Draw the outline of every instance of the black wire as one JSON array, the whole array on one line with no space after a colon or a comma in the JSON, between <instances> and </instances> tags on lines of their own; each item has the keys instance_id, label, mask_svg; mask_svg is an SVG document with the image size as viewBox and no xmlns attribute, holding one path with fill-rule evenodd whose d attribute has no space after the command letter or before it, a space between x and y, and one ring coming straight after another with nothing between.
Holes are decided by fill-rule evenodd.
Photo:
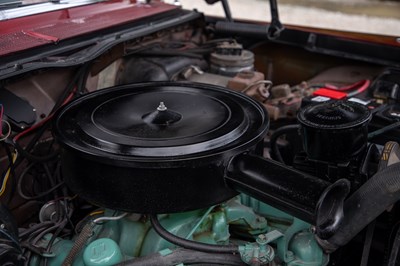
<instances>
[{"instance_id":1,"label":"black wire","mask_svg":"<svg viewBox=\"0 0 400 266\"><path fill-rule=\"evenodd\" d=\"M364 243L360 266L367 266L369 258L372 242L375 229L376 220L374 220L368 225Z\"/></svg>"},{"instance_id":2,"label":"black wire","mask_svg":"<svg viewBox=\"0 0 400 266\"><path fill-rule=\"evenodd\" d=\"M274 156L279 162L284 163L285 163L281 154L278 146L277 141L281 136L299 129L299 125L295 124L296 125L289 125L283 126L275 130L273 134L271 135L270 140L271 151Z\"/></svg>"},{"instance_id":3,"label":"black wire","mask_svg":"<svg viewBox=\"0 0 400 266\"><path fill-rule=\"evenodd\" d=\"M392 130L396 129L400 127L400 121L394 123L379 129L368 134L368 138L369 140L377 136Z\"/></svg>"},{"instance_id":4,"label":"black wire","mask_svg":"<svg viewBox=\"0 0 400 266\"><path fill-rule=\"evenodd\" d=\"M7 157L9 161L8 167L6 168L5 172L7 172L9 168L10 170L11 168L11 173L14 177L15 175L15 169L13 161L13 156L11 151L8 145L7 144L9 143L2 142L2 144L6 152Z\"/></svg>"},{"instance_id":5,"label":"black wire","mask_svg":"<svg viewBox=\"0 0 400 266\"><path fill-rule=\"evenodd\" d=\"M22 188L22 184L23 184L28 172L32 169L32 167L36 165L36 163L32 163L24 169L20 176L18 181L17 188L18 193L21 197L22 198L26 200L32 200L39 199L51 193L63 185L64 185L64 182L63 181L57 184L56 184L48 190L43 192L38 195L32 196L28 196L23 192Z\"/></svg>"},{"instance_id":6,"label":"black wire","mask_svg":"<svg viewBox=\"0 0 400 266\"><path fill-rule=\"evenodd\" d=\"M13 161L13 156L9 147L5 142L2 142L3 147L5 148L9 163L8 169L10 169L10 175L9 180L13 181L12 182L10 188L9 196L7 200L7 205L9 205L12 198L13 198L15 191L15 178L16 176L15 171L15 167ZM6 176L2 175L2 179L0 182L3 183L3 178Z\"/></svg>"},{"instance_id":7,"label":"black wire","mask_svg":"<svg viewBox=\"0 0 400 266\"><path fill-rule=\"evenodd\" d=\"M56 154L52 154L48 156L41 157L32 155L29 152L36 144L51 123L50 119L43 124L40 128L36 129L37 131L36 135L32 138L28 144L27 144L25 149L21 147L18 143L14 143L14 145L18 151L21 155L29 160L34 161L44 161L52 159ZM59 109L59 108L65 100L67 96L71 93L80 79L82 75L85 75L90 65L91 64L87 63L77 70L76 73L72 79L67 85L50 112L49 115L52 114ZM18 165L22 162L23 158L19 158L15 164ZM77 87L77 91L81 90Z\"/></svg>"},{"instance_id":8,"label":"black wire","mask_svg":"<svg viewBox=\"0 0 400 266\"><path fill-rule=\"evenodd\" d=\"M70 225L73 232L75 232L75 227L71 219L70 215L68 215L68 204L67 206L68 202L67 199L64 199L64 207L65 211L67 214L67 220Z\"/></svg>"},{"instance_id":9,"label":"black wire","mask_svg":"<svg viewBox=\"0 0 400 266\"><path fill-rule=\"evenodd\" d=\"M71 227L74 232L75 230L75 226L72 221L71 219L71 215L68 215L68 209L69 203L67 197L69 197L68 190L66 186L65 185L61 191L64 198L63 200L64 202L64 207L66 215L67 220ZM55 173L57 182L62 182L63 180L61 176L61 163L59 160L58 163L56 167L56 171ZM70 209L73 210L73 208ZM71 204L72 206L72 203Z\"/></svg>"},{"instance_id":10,"label":"black wire","mask_svg":"<svg viewBox=\"0 0 400 266\"><path fill-rule=\"evenodd\" d=\"M43 165L44 169L49 181L50 181L50 187L55 187L56 185L55 180L53 180L53 176L50 172L50 170L47 164L45 163L41 164ZM55 198L58 198L58 194L56 190L54 190L54 194ZM57 169L56 170L57 172Z\"/></svg>"},{"instance_id":11,"label":"black wire","mask_svg":"<svg viewBox=\"0 0 400 266\"><path fill-rule=\"evenodd\" d=\"M400 226L396 233L395 239L394 239L390 255L389 259L388 266L395 266L397 261L398 254L400 246Z\"/></svg>"},{"instance_id":12,"label":"black wire","mask_svg":"<svg viewBox=\"0 0 400 266\"><path fill-rule=\"evenodd\" d=\"M58 156L59 154L59 152L55 152L49 155L43 156L39 156L33 155L33 154L28 152L27 149L22 148L18 143L14 142L13 144L14 148L18 151L19 155L20 155L25 158L32 162L45 162L50 160ZM23 161L21 159L18 163L18 164ZM17 166L17 161L16 164Z\"/></svg>"},{"instance_id":13,"label":"black wire","mask_svg":"<svg viewBox=\"0 0 400 266\"><path fill-rule=\"evenodd\" d=\"M22 242L21 245L21 247L28 250L29 253L29 251L34 253L38 255L42 255L42 251L41 248L39 248L29 243ZM28 259L28 263L30 260L31 259Z\"/></svg>"},{"instance_id":14,"label":"black wire","mask_svg":"<svg viewBox=\"0 0 400 266\"><path fill-rule=\"evenodd\" d=\"M238 253L238 245L216 245L200 243L185 239L174 235L169 232L162 227L156 215L150 215L151 224L154 230L163 238L169 242L175 245L194 250L211 253L227 253L231 254Z\"/></svg>"},{"instance_id":15,"label":"black wire","mask_svg":"<svg viewBox=\"0 0 400 266\"><path fill-rule=\"evenodd\" d=\"M63 223L63 221L55 223L52 227L47 228L40 233L34 238L33 237L33 242L31 242L34 246L38 242L47 234L53 231L54 230L59 228Z\"/></svg>"},{"instance_id":16,"label":"black wire","mask_svg":"<svg viewBox=\"0 0 400 266\"><path fill-rule=\"evenodd\" d=\"M29 228L19 234L19 238L22 240L25 236L32 234L30 233L36 232L42 228L43 227L45 227L53 223L49 221L45 222L36 224Z\"/></svg>"},{"instance_id":17,"label":"black wire","mask_svg":"<svg viewBox=\"0 0 400 266\"><path fill-rule=\"evenodd\" d=\"M14 243L17 248L20 248L20 245L18 240L11 234L7 231L3 229L0 226L0 233L7 237L10 241Z\"/></svg>"},{"instance_id":18,"label":"black wire","mask_svg":"<svg viewBox=\"0 0 400 266\"><path fill-rule=\"evenodd\" d=\"M41 227L37 230L32 232L29 234L27 239L23 241L20 242L23 243L30 243L33 238L45 230L50 227L55 223L53 222L51 222L47 224L45 225L47 226Z\"/></svg>"},{"instance_id":19,"label":"black wire","mask_svg":"<svg viewBox=\"0 0 400 266\"><path fill-rule=\"evenodd\" d=\"M64 185L64 182L60 182L55 186L48 190L37 195L31 197L26 195L21 191L20 190L18 191L21 197L27 200L32 200L39 199L48 195L63 185Z\"/></svg>"},{"instance_id":20,"label":"black wire","mask_svg":"<svg viewBox=\"0 0 400 266\"><path fill-rule=\"evenodd\" d=\"M388 259L390 255L390 247L395 234L397 233L397 229L399 229L400 221L397 221L392 227L390 231L389 237L387 239L385 247L385 256L383 265L387 265ZM391 212L389 212L389 215L393 213Z\"/></svg>"},{"instance_id":21,"label":"black wire","mask_svg":"<svg viewBox=\"0 0 400 266\"><path fill-rule=\"evenodd\" d=\"M25 259L24 266L29 266L31 258L32 252L29 250L27 250L26 254L28 255L24 255ZM23 253L25 254L25 252Z\"/></svg>"},{"instance_id":22,"label":"black wire","mask_svg":"<svg viewBox=\"0 0 400 266\"><path fill-rule=\"evenodd\" d=\"M48 253L50 253L55 240L64 229L66 226L68 222L66 219L62 222L62 223L53 234L47 246L46 251ZM47 266L48 262L48 258L46 256L44 259L44 266Z\"/></svg>"},{"instance_id":23,"label":"black wire","mask_svg":"<svg viewBox=\"0 0 400 266\"><path fill-rule=\"evenodd\" d=\"M23 247L39 255L43 255L43 251L48 253L51 252L52 247L56 239L65 228L68 223L66 218L73 214L67 210L63 215L59 217L57 222L51 222L49 221L37 224L28 229L20 234L20 240L28 236L28 239L24 241L21 241ZM44 236L53 231L54 231L50 240L49 241L45 250L37 248L36 245ZM40 265L47 265L47 259L45 259L40 261Z\"/></svg>"}]
</instances>

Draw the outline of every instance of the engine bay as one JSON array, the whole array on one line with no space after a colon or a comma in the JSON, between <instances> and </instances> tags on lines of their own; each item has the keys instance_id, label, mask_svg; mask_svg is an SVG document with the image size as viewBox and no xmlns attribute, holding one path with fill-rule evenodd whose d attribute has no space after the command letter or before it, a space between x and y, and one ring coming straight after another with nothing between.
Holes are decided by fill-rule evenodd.
<instances>
[{"instance_id":1,"label":"engine bay","mask_svg":"<svg viewBox=\"0 0 400 266\"><path fill-rule=\"evenodd\" d=\"M400 67L357 57L340 56L282 42L266 40L239 29L221 30L215 18L206 18L193 11L197 15L173 26L161 26L152 32L126 39L91 58L89 50L72 50L35 61L54 65L3 75L0 89L0 130L2 182L1 190L0 263L6 265L54 266L59 265L89 266L100 265L305 265L396 265L400 241L399 216L400 134ZM72 65L62 65L72 58L78 62ZM182 16L192 13L182 11Z\"/></svg>"}]
</instances>

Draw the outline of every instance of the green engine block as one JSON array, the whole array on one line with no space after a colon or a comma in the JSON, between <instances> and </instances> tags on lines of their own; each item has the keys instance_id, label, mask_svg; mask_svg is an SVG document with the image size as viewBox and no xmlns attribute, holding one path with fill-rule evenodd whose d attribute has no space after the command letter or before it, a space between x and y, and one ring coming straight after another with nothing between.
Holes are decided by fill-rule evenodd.
<instances>
[{"instance_id":1,"label":"green engine block","mask_svg":"<svg viewBox=\"0 0 400 266\"><path fill-rule=\"evenodd\" d=\"M235 242L240 246L239 251L243 261L247 263L257 260L263 265L312 266L323 266L327 264L329 259L318 245L311 230L311 225L252 198L246 195L242 195L216 206L206 209L174 214L160 215L159 219L165 229L178 236L195 241L211 244L226 244L230 242ZM106 222L94 226L92 235L83 249L74 261L73 266L106 266L115 264L131 258L145 256L157 252L163 252L174 246L162 238L152 229L149 221L145 215L131 214L119 220ZM53 245L51 253L47 254L49 266L60 266L73 245L74 241L57 238ZM41 258L37 256L29 262L31 266L39 266ZM47 235L41 240L41 245L46 246L52 235ZM106 210L104 216L111 216L115 211Z\"/></svg>"}]
</instances>

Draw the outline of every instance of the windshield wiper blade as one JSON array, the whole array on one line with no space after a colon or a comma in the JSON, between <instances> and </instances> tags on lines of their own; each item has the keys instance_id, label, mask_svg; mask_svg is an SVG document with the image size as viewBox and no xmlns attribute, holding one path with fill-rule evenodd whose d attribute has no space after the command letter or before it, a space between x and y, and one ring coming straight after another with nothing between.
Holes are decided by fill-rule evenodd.
<instances>
[{"instance_id":1,"label":"windshield wiper blade","mask_svg":"<svg viewBox=\"0 0 400 266\"><path fill-rule=\"evenodd\" d=\"M209 4L213 4L217 2L222 2L227 22L226 24L222 23L218 23L218 26L224 30L229 29L227 30L235 29L236 26L238 26L240 31L241 29L246 35L245 31L249 31L248 35L264 33L263 27L260 31L259 25L254 27L249 24L238 23L234 23L233 20L229 5L227 0L204 0ZM271 22L269 26L266 30L266 37L271 40L277 39L280 35L284 28L282 24L279 19L278 5L276 0L269 0L270 4Z\"/></svg>"},{"instance_id":2,"label":"windshield wiper blade","mask_svg":"<svg viewBox=\"0 0 400 266\"><path fill-rule=\"evenodd\" d=\"M213 4L217 2L221 1L222 3L225 14L225 16L228 22L233 22L233 20L229 5L227 1L228 0L206 0L207 4Z\"/></svg>"},{"instance_id":3,"label":"windshield wiper blade","mask_svg":"<svg viewBox=\"0 0 400 266\"><path fill-rule=\"evenodd\" d=\"M268 39L277 39L280 35L280 34L284 29L283 25L282 24L279 19L279 15L277 1L275 0L269 0L270 4L271 19L271 23L269 27L268 28L267 34Z\"/></svg>"}]
</instances>

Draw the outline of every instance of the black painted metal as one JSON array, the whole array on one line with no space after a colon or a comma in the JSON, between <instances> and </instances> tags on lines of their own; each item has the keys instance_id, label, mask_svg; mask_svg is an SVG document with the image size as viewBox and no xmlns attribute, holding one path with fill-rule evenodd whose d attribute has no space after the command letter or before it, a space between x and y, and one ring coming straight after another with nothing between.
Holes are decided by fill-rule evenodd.
<instances>
[{"instance_id":1,"label":"black painted metal","mask_svg":"<svg viewBox=\"0 0 400 266\"><path fill-rule=\"evenodd\" d=\"M156 214L187 211L216 204L235 196L237 191L244 191L269 204L312 223L325 222L327 217L331 224L321 225L331 229L340 222L341 205L334 205L342 200L341 193L332 193L338 185L329 183L301 173L269 160L251 155L256 153L258 144L263 141L269 125L268 114L259 103L240 93L211 85L188 83L154 82L116 87L88 94L72 102L60 111L55 122L55 135L64 148L62 155L62 171L66 183L73 191L89 201L104 207L131 212ZM340 185L344 190L348 192L348 182ZM155 123L149 116L157 118Z\"/></svg>"},{"instance_id":2,"label":"black painted metal","mask_svg":"<svg viewBox=\"0 0 400 266\"><path fill-rule=\"evenodd\" d=\"M306 174L274 161L249 154L242 154L233 158L227 169L226 181L229 186L239 191L243 192L272 205L303 220L317 225L317 232L320 237L331 236L338 228L343 218L343 203L345 198L349 192L350 184L347 180L341 179L333 184Z\"/></svg>"},{"instance_id":3,"label":"black painted metal","mask_svg":"<svg viewBox=\"0 0 400 266\"><path fill-rule=\"evenodd\" d=\"M319 104L311 105L301 110L298 114L298 120L300 124L300 129L303 140L304 149L310 159L322 161L335 162L340 162L347 161L356 156L365 149L367 144L368 124L371 119L371 113L365 106L349 101L332 101Z\"/></svg>"},{"instance_id":4,"label":"black painted metal","mask_svg":"<svg viewBox=\"0 0 400 266\"><path fill-rule=\"evenodd\" d=\"M143 213L163 213L184 211L213 205L233 197L238 193L227 187L223 178L226 164L235 155L248 151L253 151L266 134L269 124L268 115L260 104L242 94L209 85L163 82L165 83L146 83L116 87L89 94L71 103L59 112L55 125L55 135L65 148L62 157L62 169L65 180L72 190L91 202L113 209ZM153 122L148 119L149 114L156 112L162 101L168 110L181 118L168 125Z\"/></svg>"}]
</instances>

